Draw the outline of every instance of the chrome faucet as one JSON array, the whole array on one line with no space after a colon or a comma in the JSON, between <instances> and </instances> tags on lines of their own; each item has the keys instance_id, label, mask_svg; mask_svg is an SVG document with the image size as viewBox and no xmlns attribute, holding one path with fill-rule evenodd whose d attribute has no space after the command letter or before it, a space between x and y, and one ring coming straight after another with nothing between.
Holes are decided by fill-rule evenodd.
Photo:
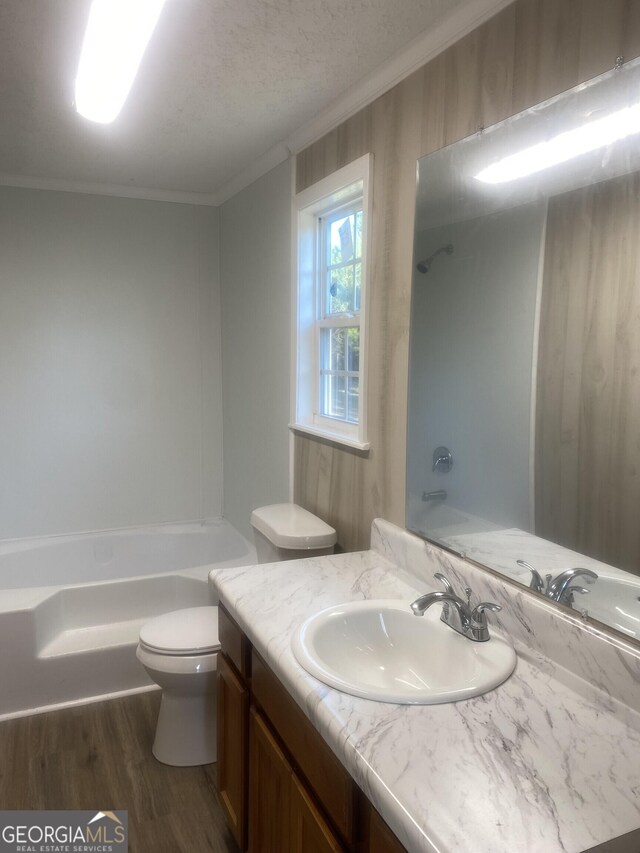
<instances>
[{"instance_id":1,"label":"chrome faucet","mask_svg":"<svg viewBox=\"0 0 640 853\"><path fill-rule=\"evenodd\" d=\"M422 498L422 502L444 502L447 498L447 492L444 490L437 490L433 491L423 491Z\"/></svg>"},{"instance_id":2,"label":"chrome faucet","mask_svg":"<svg viewBox=\"0 0 640 853\"><path fill-rule=\"evenodd\" d=\"M529 570L531 574L530 588L544 595L561 604L571 607L575 604L574 594L588 594L590 589L572 583L582 577L594 582L598 579L598 575L591 570L579 567L567 569L553 578L552 574L546 574L544 580L535 568L524 560L516 560L518 565Z\"/></svg>"},{"instance_id":3,"label":"chrome faucet","mask_svg":"<svg viewBox=\"0 0 640 853\"><path fill-rule=\"evenodd\" d=\"M464 601L454 593L453 588L446 576L439 572L433 576L444 584L445 590L426 593L414 601L411 606L414 615L421 616L433 605L439 603L443 605L441 620L455 631L475 642L487 642L490 638L486 614L487 609L497 613L502 609L500 605L489 602L482 602L471 609L470 600L472 592L471 588L466 588L467 602Z\"/></svg>"},{"instance_id":4,"label":"chrome faucet","mask_svg":"<svg viewBox=\"0 0 640 853\"><path fill-rule=\"evenodd\" d=\"M432 472L447 473L452 470L453 462L453 457L451 452L446 446L440 446L433 451L432 460Z\"/></svg>"}]
</instances>

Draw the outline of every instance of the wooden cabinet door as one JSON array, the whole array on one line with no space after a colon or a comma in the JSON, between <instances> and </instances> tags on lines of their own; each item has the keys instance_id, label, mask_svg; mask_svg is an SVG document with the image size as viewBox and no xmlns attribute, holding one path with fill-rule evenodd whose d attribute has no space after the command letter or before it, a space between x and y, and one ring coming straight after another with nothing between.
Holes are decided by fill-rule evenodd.
<instances>
[{"instance_id":1,"label":"wooden cabinet door","mask_svg":"<svg viewBox=\"0 0 640 853\"><path fill-rule=\"evenodd\" d=\"M219 798L230 829L241 851L245 851L247 842L247 796L248 774L248 735L249 691L237 675L224 654L219 652L217 664L217 762Z\"/></svg>"},{"instance_id":2,"label":"wooden cabinet door","mask_svg":"<svg viewBox=\"0 0 640 853\"><path fill-rule=\"evenodd\" d=\"M290 853L290 809L292 769L270 731L257 712L252 707L250 715L250 760L249 783L249 853Z\"/></svg>"},{"instance_id":3,"label":"wooden cabinet door","mask_svg":"<svg viewBox=\"0 0 640 853\"><path fill-rule=\"evenodd\" d=\"M369 839L367 849L368 853L406 853L405 849L396 838L377 812L371 806L369 821Z\"/></svg>"},{"instance_id":4,"label":"wooden cabinet door","mask_svg":"<svg viewBox=\"0 0 640 853\"><path fill-rule=\"evenodd\" d=\"M299 778L304 778L308 787L349 849L356 844L356 824L357 798L356 787L351 777L306 717L282 684L254 649L252 654L251 667L252 679L251 684L253 696L260 707L263 714L285 744Z\"/></svg>"},{"instance_id":5,"label":"wooden cabinet door","mask_svg":"<svg viewBox=\"0 0 640 853\"><path fill-rule=\"evenodd\" d=\"M290 853L344 853L345 849L334 834L294 774L292 778L291 797L291 844Z\"/></svg>"}]
</instances>

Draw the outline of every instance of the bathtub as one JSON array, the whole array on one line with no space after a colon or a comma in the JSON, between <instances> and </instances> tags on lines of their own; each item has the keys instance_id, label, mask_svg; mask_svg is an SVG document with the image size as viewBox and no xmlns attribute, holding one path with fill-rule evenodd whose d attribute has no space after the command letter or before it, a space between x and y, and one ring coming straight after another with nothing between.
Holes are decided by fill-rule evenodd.
<instances>
[{"instance_id":1,"label":"bathtub","mask_svg":"<svg viewBox=\"0 0 640 853\"><path fill-rule=\"evenodd\" d=\"M207 581L210 568L256 563L255 550L229 523L221 519L204 523L174 524L107 532L0 542L0 720L79 703L155 688L134 656L140 627L149 618L174 609L216 603Z\"/></svg>"}]
</instances>

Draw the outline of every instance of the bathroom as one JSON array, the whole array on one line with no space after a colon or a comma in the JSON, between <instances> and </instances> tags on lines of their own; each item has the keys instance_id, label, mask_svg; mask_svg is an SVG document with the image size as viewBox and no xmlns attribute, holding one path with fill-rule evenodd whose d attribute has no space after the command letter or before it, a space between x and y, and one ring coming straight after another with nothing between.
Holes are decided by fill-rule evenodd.
<instances>
[{"instance_id":1,"label":"bathroom","mask_svg":"<svg viewBox=\"0 0 640 853\"><path fill-rule=\"evenodd\" d=\"M559 427L568 455L546 493L559 497L545 516L537 439L544 410L544 339L580 341L589 328L600 358L587 364L600 391L609 337L596 329L595 308L567 334L548 322L565 309L545 302L552 267L551 199L526 198L532 218L519 228L513 198L485 212L497 232L470 234L491 253L471 252L457 220L472 219L455 168L494 140L501 156L538 122L594 110L585 97L631 105L640 54L640 4L634 0L454 0L337 4L150 2L158 12L130 92L114 121L86 117L75 82L91 0L0 0L0 382L4 403L0 427L0 819L7 851L16 810L34 829L39 814L93 813L104 830L126 824L130 851L427 851L431 853L640 853L640 595L635 530L634 398L637 302L616 283L633 279L634 191L622 190L615 209L629 225L603 263L606 239L596 235L585 305L615 305L612 340L623 348L603 401L623 425L614 450L586 443L593 469L574 451L566 422ZM500 672L480 695L419 701L345 687L308 659L316 614L372 601L409 633L433 630L451 655L493 648ZM172 686L155 681L141 631L173 612L187 611L173 634L180 642L194 631L200 610L216 642L200 646L210 692L180 704L161 738L160 707L168 720ZM593 154L609 171L560 186L553 200L638 173L633 132L619 158ZM308 324L316 223L325 221L330 285L318 324ZM488 644L450 629L459 605L433 607L423 596L450 589L470 608L480 600L503 609L475 611ZM501 290L525 263L508 263L500 244L526 249L529 288L511 302ZM198 734L216 750L185 761L178 732ZM164 667L194 659L192 646L165 648ZM600 429L613 437L613 425L588 401L578 404ZM574 350L567 346L567 374L554 377L571 389ZM572 283L561 247L577 244L557 241L556 265ZM602 487L614 469L624 484L617 495ZM580 566L575 584L544 581ZM353 651L352 680L369 665ZM294 560L262 555L265 543ZM616 298L598 300L594 279ZM326 358L312 383L308 366ZM497 282L484 304L479 289ZM415 669L438 657L419 655ZM601 203L616 222L609 195Z\"/></svg>"}]
</instances>

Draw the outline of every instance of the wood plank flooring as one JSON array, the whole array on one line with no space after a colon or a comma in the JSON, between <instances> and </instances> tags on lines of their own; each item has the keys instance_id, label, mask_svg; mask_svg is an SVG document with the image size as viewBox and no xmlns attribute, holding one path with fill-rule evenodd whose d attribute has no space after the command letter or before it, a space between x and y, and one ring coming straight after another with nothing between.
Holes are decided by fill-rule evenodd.
<instances>
[{"instance_id":1,"label":"wood plank flooring","mask_svg":"<svg viewBox=\"0 0 640 853\"><path fill-rule=\"evenodd\" d=\"M129 851L135 853L238 853L217 802L215 788L216 765L190 768L167 767L154 759L151 750L160 698L159 691L0 723L0 809L127 809L129 814Z\"/></svg>"}]
</instances>

